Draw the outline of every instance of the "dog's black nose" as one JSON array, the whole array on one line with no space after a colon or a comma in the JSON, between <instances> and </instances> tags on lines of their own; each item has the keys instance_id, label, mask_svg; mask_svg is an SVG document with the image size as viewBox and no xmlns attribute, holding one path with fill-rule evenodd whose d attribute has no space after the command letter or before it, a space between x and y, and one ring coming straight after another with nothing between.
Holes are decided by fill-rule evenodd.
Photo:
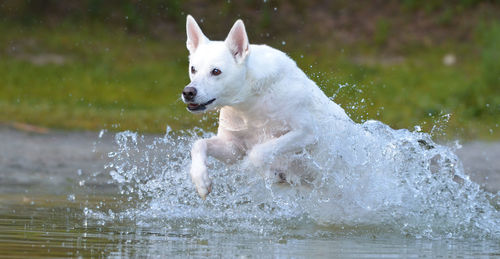
<instances>
[{"instance_id":1,"label":"dog's black nose","mask_svg":"<svg viewBox=\"0 0 500 259\"><path fill-rule=\"evenodd\" d=\"M186 86L188 87L185 87L182 93L184 98L186 101L190 101L194 100L195 96L196 96L197 92L196 88L190 86Z\"/></svg>"}]
</instances>

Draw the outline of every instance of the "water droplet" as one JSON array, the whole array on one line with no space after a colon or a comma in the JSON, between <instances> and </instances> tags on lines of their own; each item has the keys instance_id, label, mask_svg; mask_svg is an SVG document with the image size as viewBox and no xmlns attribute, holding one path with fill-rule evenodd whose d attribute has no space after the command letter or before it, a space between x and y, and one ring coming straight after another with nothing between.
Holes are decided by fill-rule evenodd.
<instances>
[{"instance_id":1,"label":"water droplet","mask_svg":"<svg viewBox=\"0 0 500 259\"><path fill-rule=\"evenodd\" d=\"M67 196L67 200L69 201L73 201L72 202L76 200L74 199L76 199L74 194L70 194Z\"/></svg>"},{"instance_id":2,"label":"water droplet","mask_svg":"<svg viewBox=\"0 0 500 259\"><path fill-rule=\"evenodd\" d=\"M107 131L108 130L102 129L99 133L98 138L101 139Z\"/></svg>"}]
</instances>

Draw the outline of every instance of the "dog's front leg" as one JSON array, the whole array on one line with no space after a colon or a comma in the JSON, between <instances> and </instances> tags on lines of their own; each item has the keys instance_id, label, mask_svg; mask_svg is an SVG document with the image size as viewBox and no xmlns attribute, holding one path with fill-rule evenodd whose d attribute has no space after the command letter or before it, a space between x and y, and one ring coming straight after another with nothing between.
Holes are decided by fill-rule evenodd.
<instances>
[{"instance_id":1,"label":"dog's front leg","mask_svg":"<svg viewBox=\"0 0 500 259\"><path fill-rule=\"evenodd\" d=\"M190 172L192 180L196 187L197 191L201 198L205 199L207 195L211 192L212 185L207 171L206 160L208 155L227 163L233 162L243 155L242 151L235 142L228 138L217 136L210 138L197 140L194 144L191 151L192 161Z\"/></svg>"},{"instance_id":2,"label":"dog's front leg","mask_svg":"<svg viewBox=\"0 0 500 259\"><path fill-rule=\"evenodd\" d=\"M283 154L285 153L299 151L308 145L313 143L317 140L311 127L304 127L302 128L293 130L279 137L260 144L255 145L250 152L248 156L253 165L257 167L261 167L270 163L275 155Z\"/></svg>"},{"instance_id":3,"label":"dog's front leg","mask_svg":"<svg viewBox=\"0 0 500 259\"><path fill-rule=\"evenodd\" d=\"M206 164L207 150L207 146L206 139L202 139L196 141L193 146L191 152L192 162L191 166L190 171L191 178L196 187L198 193L204 200L211 191L211 181L208 175Z\"/></svg>"}]
</instances>

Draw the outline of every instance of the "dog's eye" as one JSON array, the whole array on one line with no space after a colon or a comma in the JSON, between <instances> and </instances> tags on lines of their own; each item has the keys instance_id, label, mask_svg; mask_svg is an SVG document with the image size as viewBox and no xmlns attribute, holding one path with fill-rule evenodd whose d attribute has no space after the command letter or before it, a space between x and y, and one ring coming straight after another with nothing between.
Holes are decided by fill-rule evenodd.
<instances>
[{"instance_id":1,"label":"dog's eye","mask_svg":"<svg viewBox=\"0 0 500 259\"><path fill-rule=\"evenodd\" d=\"M191 73L194 74L197 72L195 68L193 67L195 66L191 66Z\"/></svg>"},{"instance_id":2,"label":"dog's eye","mask_svg":"<svg viewBox=\"0 0 500 259\"><path fill-rule=\"evenodd\" d=\"M222 72L222 71L216 68L214 68L211 72L212 75L217 76L221 74Z\"/></svg>"}]
</instances>

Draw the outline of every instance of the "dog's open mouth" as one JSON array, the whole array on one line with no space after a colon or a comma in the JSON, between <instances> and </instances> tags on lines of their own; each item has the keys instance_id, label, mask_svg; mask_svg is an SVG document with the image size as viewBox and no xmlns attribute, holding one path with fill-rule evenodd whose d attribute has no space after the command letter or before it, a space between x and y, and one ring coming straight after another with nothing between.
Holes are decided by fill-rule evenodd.
<instances>
[{"instance_id":1,"label":"dog's open mouth","mask_svg":"<svg viewBox=\"0 0 500 259\"><path fill-rule=\"evenodd\" d=\"M187 105L187 109L190 111L200 111L205 110L207 105L209 105L215 101L217 99L215 98L214 98L205 103L201 104L194 103L190 103Z\"/></svg>"}]
</instances>

